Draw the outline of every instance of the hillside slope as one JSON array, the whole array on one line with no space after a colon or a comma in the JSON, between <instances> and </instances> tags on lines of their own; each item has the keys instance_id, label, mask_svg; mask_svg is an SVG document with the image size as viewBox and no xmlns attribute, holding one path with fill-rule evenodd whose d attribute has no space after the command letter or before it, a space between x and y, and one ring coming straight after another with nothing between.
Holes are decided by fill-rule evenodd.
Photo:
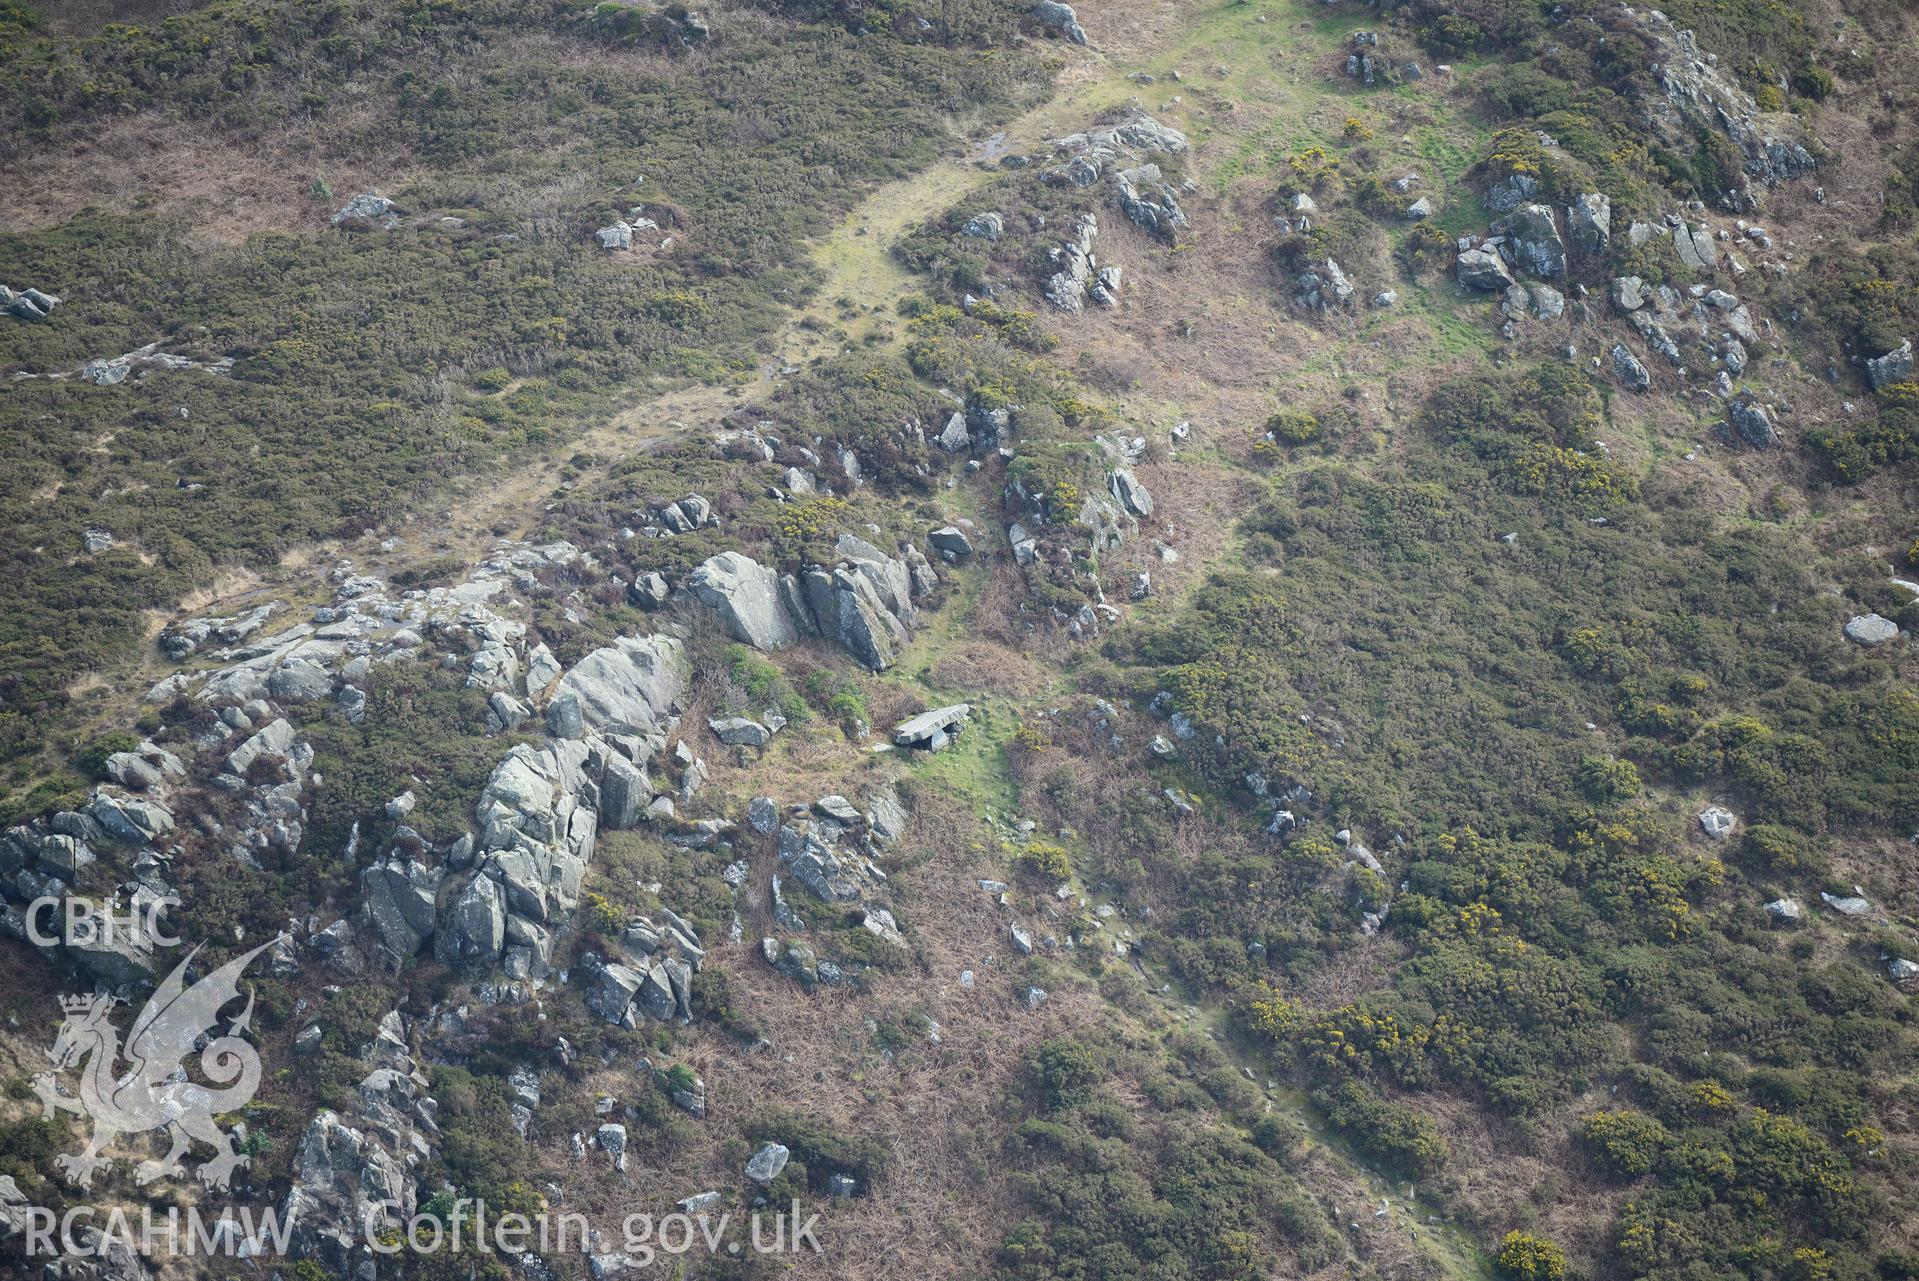
<instances>
[{"instance_id":1,"label":"hillside slope","mask_svg":"<svg viewBox=\"0 0 1919 1281\"><path fill-rule=\"evenodd\" d=\"M0 7L8 203L0 227L4 583L0 623L3 1173L34 1207L216 1205L191 1171L61 1164L83 1127L42 1116L34 1079L66 1014L46 993L100 987L139 1006L185 953L124 941L29 942L35 899L166 898L197 977L249 952L259 1092L221 1117L245 1158L224 1198L292 1222L280 1276L835 1276L1899 1278L1918 1274L1913 993L1919 989L1919 526L1914 525L1914 17L1897 4L1452 0L781 6L310 0ZM381 1203L443 1229L467 1211L586 1216L591 1242L390 1253L363 1225ZM227 1275L234 1262L153 1250L105 1265L118 1278ZM748 1216L817 1212L820 1250L763 1251ZM714 1232L682 1253L650 1231L678 1206ZM7 1210L3 1265L34 1276L45 1261ZM161 1135L127 1133L107 1157L161 1157Z\"/></svg>"}]
</instances>

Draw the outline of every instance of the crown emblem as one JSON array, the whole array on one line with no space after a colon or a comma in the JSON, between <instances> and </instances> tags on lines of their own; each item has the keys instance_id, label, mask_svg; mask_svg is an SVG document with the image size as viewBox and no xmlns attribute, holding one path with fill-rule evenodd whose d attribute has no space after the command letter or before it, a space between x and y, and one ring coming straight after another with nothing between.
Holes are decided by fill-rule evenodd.
<instances>
[{"instance_id":1,"label":"crown emblem","mask_svg":"<svg viewBox=\"0 0 1919 1281\"><path fill-rule=\"evenodd\" d=\"M71 1015L90 1014L98 1002L97 996L93 994L82 994L80 995L68 995L60 997L60 1004L64 1012Z\"/></svg>"}]
</instances>

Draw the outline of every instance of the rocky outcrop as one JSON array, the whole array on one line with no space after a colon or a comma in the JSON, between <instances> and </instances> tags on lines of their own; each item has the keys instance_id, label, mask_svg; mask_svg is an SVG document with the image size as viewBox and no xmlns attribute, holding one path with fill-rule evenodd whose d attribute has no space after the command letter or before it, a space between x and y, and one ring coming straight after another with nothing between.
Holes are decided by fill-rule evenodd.
<instances>
[{"instance_id":1,"label":"rocky outcrop","mask_svg":"<svg viewBox=\"0 0 1919 1281\"><path fill-rule=\"evenodd\" d=\"M157 642L164 653L176 662L184 659L208 643L224 646L238 645L259 630L268 620L277 607L276 603L268 602L242 614L229 617L208 617L172 623L163 629Z\"/></svg>"},{"instance_id":2,"label":"rocky outcrop","mask_svg":"<svg viewBox=\"0 0 1919 1281\"><path fill-rule=\"evenodd\" d=\"M1843 631L1847 639L1865 648L1870 648L1885 644L1898 638L1900 631L1898 625L1874 612L1852 617L1845 625Z\"/></svg>"},{"instance_id":3,"label":"rocky outcrop","mask_svg":"<svg viewBox=\"0 0 1919 1281\"><path fill-rule=\"evenodd\" d=\"M576 736L592 735L632 737L649 741L662 740L666 726L677 716L692 676L682 641L667 635L615 639L613 644L594 651L561 676L553 686L549 705L574 708L577 714L563 712L571 729L577 720Z\"/></svg>"},{"instance_id":4,"label":"rocky outcrop","mask_svg":"<svg viewBox=\"0 0 1919 1281\"><path fill-rule=\"evenodd\" d=\"M469 877L463 888L450 900L437 919L436 954L443 963L462 966L489 966L500 958L505 941L506 911L504 894L498 881L483 875Z\"/></svg>"},{"instance_id":5,"label":"rocky outcrop","mask_svg":"<svg viewBox=\"0 0 1919 1281\"><path fill-rule=\"evenodd\" d=\"M1379 52L1379 37L1376 31L1365 30L1354 33L1351 39L1351 49L1343 65L1344 73L1368 88L1387 78L1391 73L1390 65Z\"/></svg>"},{"instance_id":6,"label":"rocky outcrop","mask_svg":"<svg viewBox=\"0 0 1919 1281\"><path fill-rule=\"evenodd\" d=\"M628 827L642 820L653 799L646 766L663 748L685 698L691 675L681 642L672 636L622 638L592 653L553 683L547 721L553 735L540 744L517 744L494 768L476 806L477 836L469 869L444 901L433 934L436 955L446 963L476 968L501 963L510 978L542 978L552 958L554 931L571 917L601 826ZM410 868L398 879L390 866L376 888L402 894L417 882ZM408 936L390 912L381 936L403 944Z\"/></svg>"},{"instance_id":7,"label":"rocky outcrop","mask_svg":"<svg viewBox=\"0 0 1919 1281\"><path fill-rule=\"evenodd\" d=\"M1779 435L1765 406L1748 393L1737 396L1727 403L1729 419L1738 437L1751 447L1765 449L1778 447Z\"/></svg>"},{"instance_id":8,"label":"rocky outcrop","mask_svg":"<svg viewBox=\"0 0 1919 1281\"><path fill-rule=\"evenodd\" d=\"M1004 217L996 211L989 211L972 216L962 225L961 233L970 237L991 241L998 241L1004 233Z\"/></svg>"},{"instance_id":9,"label":"rocky outcrop","mask_svg":"<svg viewBox=\"0 0 1919 1281\"><path fill-rule=\"evenodd\" d=\"M26 914L35 899L62 900L71 894L84 870L97 862L96 848L120 839L144 846L149 834L128 818L118 830L110 829L95 816L112 811L99 794L86 811L64 811L0 833L0 931L19 939L29 939ZM151 944L133 930L75 934L65 944L36 944L41 950L64 960L88 979L114 991L153 981L158 966ZM141 911L176 894L168 879L170 857L148 848L136 859L134 877L114 890L125 905ZM108 795L112 805L151 807L151 816L141 819L159 835L171 829L171 814L156 801ZM64 933L44 915L37 923L42 935Z\"/></svg>"},{"instance_id":10,"label":"rocky outcrop","mask_svg":"<svg viewBox=\"0 0 1919 1281\"><path fill-rule=\"evenodd\" d=\"M443 869L430 869L417 860L395 858L368 866L361 872L360 887L363 916L388 952L396 958L410 958L436 930L436 894L445 874Z\"/></svg>"},{"instance_id":11,"label":"rocky outcrop","mask_svg":"<svg viewBox=\"0 0 1919 1281\"><path fill-rule=\"evenodd\" d=\"M582 956L573 979L582 987L588 1008L607 1022L634 1029L646 1022L691 1022L693 980L707 954L696 933L684 919L664 908L657 914L636 916L624 926L619 942L621 956L604 958L592 952Z\"/></svg>"},{"instance_id":12,"label":"rocky outcrop","mask_svg":"<svg viewBox=\"0 0 1919 1281\"><path fill-rule=\"evenodd\" d=\"M1567 238L1575 251L1592 256L1604 256L1609 249L1611 232L1611 210L1609 198L1604 193L1588 193L1578 196L1566 211Z\"/></svg>"},{"instance_id":13,"label":"rocky outcrop","mask_svg":"<svg viewBox=\"0 0 1919 1281\"><path fill-rule=\"evenodd\" d=\"M1550 279L1565 275L1566 268L1566 248L1557 228L1551 206L1529 202L1521 206L1496 225L1494 230L1504 238L1517 265L1533 276Z\"/></svg>"},{"instance_id":14,"label":"rocky outcrop","mask_svg":"<svg viewBox=\"0 0 1919 1281\"><path fill-rule=\"evenodd\" d=\"M1154 511L1154 501L1146 486L1140 481L1130 468L1118 467L1108 473L1109 490L1128 512L1140 517L1151 517Z\"/></svg>"},{"instance_id":15,"label":"rocky outcrop","mask_svg":"<svg viewBox=\"0 0 1919 1281\"><path fill-rule=\"evenodd\" d=\"M1697 147L1696 135L1703 130L1724 134L1739 151L1745 173L1760 186L1769 187L1813 170L1818 162L1807 146L1809 139L1802 124L1787 112L1763 113L1728 72L1721 69L1716 57L1700 50L1692 32L1681 30L1658 9L1636 10L1626 6L1621 11L1647 41L1651 51L1651 67L1665 93L1663 98L1651 97L1642 104L1649 123L1661 142L1683 155ZM1748 192L1735 194L1731 202L1736 208L1751 208L1755 202Z\"/></svg>"},{"instance_id":16,"label":"rocky outcrop","mask_svg":"<svg viewBox=\"0 0 1919 1281\"><path fill-rule=\"evenodd\" d=\"M1338 263L1332 257L1299 274L1295 281L1294 303L1307 310L1320 311L1349 308L1358 294L1356 288Z\"/></svg>"},{"instance_id":17,"label":"rocky outcrop","mask_svg":"<svg viewBox=\"0 0 1919 1281\"><path fill-rule=\"evenodd\" d=\"M715 523L710 500L695 492L661 507L652 515L658 530L675 535L689 533Z\"/></svg>"},{"instance_id":18,"label":"rocky outcrop","mask_svg":"<svg viewBox=\"0 0 1919 1281\"><path fill-rule=\"evenodd\" d=\"M1058 268L1043 287L1044 296L1057 308L1071 313L1084 310L1089 288L1095 282L1097 262L1094 247L1098 232L1097 218L1088 212L1076 219L1074 236L1048 249L1048 260Z\"/></svg>"},{"instance_id":19,"label":"rocky outcrop","mask_svg":"<svg viewBox=\"0 0 1919 1281\"><path fill-rule=\"evenodd\" d=\"M1162 180L1159 165L1149 163L1119 171L1116 182L1116 200L1123 214L1136 225L1169 245L1176 243L1179 232L1188 228L1190 224L1173 187Z\"/></svg>"},{"instance_id":20,"label":"rocky outcrop","mask_svg":"<svg viewBox=\"0 0 1919 1281\"><path fill-rule=\"evenodd\" d=\"M789 1148L777 1143L766 1142L746 1164L745 1173L748 1179L763 1186L769 1185L782 1173L790 1158Z\"/></svg>"},{"instance_id":21,"label":"rocky outcrop","mask_svg":"<svg viewBox=\"0 0 1919 1281\"><path fill-rule=\"evenodd\" d=\"M1145 112L1134 109L1116 124L1100 126L1086 131L1051 140L1050 145L1056 152L1065 151L1079 155L1091 153L1108 157L1123 150L1139 153L1159 152L1179 156L1189 150L1188 140L1179 130L1158 121Z\"/></svg>"},{"instance_id":22,"label":"rocky outcrop","mask_svg":"<svg viewBox=\"0 0 1919 1281\"><path fill-rule=\"evenodd\" d=\"M372 227L389 230L399 224L400 212L394 201L377 193L367 192L354 196L329 219L333 225Z\"/></svg>"},{"instance_id":23,"label":"rocky outcrop","mask_svg":"<svg viewBox=\"0 0 1919 1281\"><path fill-rule=\"evenodd\" d=\"M1623 315L1647 346L1677 368L1688 367L1688 350L1696 355L1703 349L1707 364L1723 366L1719 395L1732 397L1731 377L1744 373L1752 356L1749 349L1761 345L1761 335L1749 307L1731 292L1696 284L1683 291L1666 284L1650 285L1638 276L1623 276L1612 279L1608 292L1614 309Z\"/></svg>"},{"instance_id":24,"label":"rocky outcrop","mask_svg":"<svg viewBox=\"0 0 1919 1281\"><path fill-rule=\"evenodd\" d=\"M1486 207L1491 211L1500 214L1508 213L1533 200L1538 190L1538 180L1530 173L1514 172L1490 185L1485 198Z\"/></svg>"},{"instance_id":25,"label":"rocky outcrop","mask_svg":"<svg viewBox=\"0 0 1919 1281\"><path fill-rule=\"evenodd\" d=\"M1651 375L1642 362L1621 344L1615 344L1611 349L1610 358L1614 374L1622 384L1631 390L1644 392L1652 386Z\"/></svg>"},{"instance_id":26,"label":"rocky outcrop","mask_svg":"<svg viewBox=\"0 0 1919 1281\"><path fill-rule=\"evenodd\" d=\"M1172 245L1190 223L1174 187L1164 178L1159 163L1147 158L1155 154L1177 156L1188 151L1188 139L1180 132L1135 109L1120 122L1053 140L1050 145L1065 157L1040 176L1051 185L1082 189L1092 188L1110 173L1113 202L1127 219L1161 241ZM1075 238L1053 250L1052 259L1061 268L1048 283L1047 298L1068 311L1081 309L1068 300L1084 294L1109 305L1117 291L1118 279L1099 281L1108 297L1102 297L1093 283L1096 269L1090 232L1097 232L1091 215L1084 215L1075 229Z\"/></svg>"},{"instance_id":27,"label":"rocky outcrop","mask_svg":"<svg viewBox=\"0 0 1919 1281\"><path fill-rule=\"evenodd\" d=\"M819 900L828 904L860 901L885 883L862 851L842 848L842 839L849 833L850 825L831 818L797 820L781 827L778 838L778 861L783 873L803 886Z\"/></svg>"},{"instance_id":28,"label":"rocky outcrop","mask_svg":"<svg viewBox=\"0 0 1919 1281\"><path fill-rule=\"evenodd\" d=\"M854 535L842 533L834 548L841 558L833 567L814 566L782 583L780 592L803 631L842 645L864 665L876 671L892 666L907 640L918 611L914 603L937 585L937 578L921 553L909 546L897 557Z\"/></svg>"},{"instance_id":29,"label":"rocky outcrop","mask_svg":"<svg viewBox=\"0 0 1919 1281\"><path fill-rule=\"evenodd\" d=\"M1698 273L1709 274L1717 270L1719 263L1718 249L1709 227L1703 222L1692 224L1672 216L1668 221L1674 248L1683 265Z\"/></svg>"},{"instance_id":30,"label":"rocky outcrop","mask_svg":"<svg viewBox=\"0 0 1919 1281\"><path fill-rule=\"evenodd\" d=\"M933 530L928 536L928 544L949 562L970 558L974 551L973 543L964 530L950 525Z\"/></svg>"},{"instance_id":31,"label":"rocky outcrop","mask_svg":"<svg viewBox=\"0 0 1919 1281\"><path fill-rule=\"evenodd\" d=\"M504 614L511 588L539 589L541 573L577 565L584 559L577 548L562 542L536 546L502 543L458 585L408 591L396 597L386 581L359 573L346 561L334 569L335 596L331 603L309 610L304 619L268 633L265 626L277 611L271 602L237 616L189 620L171 625L161 633L160 648L177 661L209 650L222 665L202 674L179 672L156 684L147 696L153 702L169 701L184 694L214 706L274 698L296 703L333 697L352 723L364 716L367 681L375 665L415 658L430 647L444 651L464 667L468 687L517 696L527 664L525 624ZM497 729L508 720L496 707Z\"/></svg>"},{"instance_id":32,"label":"rocky outcrop","mask_svg":"<svg viewBox=\"0 0 1919 1281\"><path fill-rule=\"evenodd\" d=\"M371 1068L342 1106L323 1109L311 1118L295 1149L289 1172L290 1186L280 1206L280 1220L288 1235L288 1254L295 1259L311 1260L333 1276L375 1276L377 1257L368 1244L368 1223L380 1226L412 1217L418 1206L418 1181L438 1141L438 1103L426 1092L428 1083L409 1049L404 1021L396 1011L384 1018L373 1043L358 1050L357 1057Z\"/></svg>"},{"instance_id":33,"label":"rocky outcrop","mask_svg":"<svg viewBox=\"0 0 1919 1281\"><path fill-rule=\"evenodd\" d=\"M713 556L696 568L687 580L687 586L700 603L715 611L734 639L762 650L778 650L797 643L798 634L780 603L777 573L740 552L729 551Z\"/></svg>"}]
</instances>

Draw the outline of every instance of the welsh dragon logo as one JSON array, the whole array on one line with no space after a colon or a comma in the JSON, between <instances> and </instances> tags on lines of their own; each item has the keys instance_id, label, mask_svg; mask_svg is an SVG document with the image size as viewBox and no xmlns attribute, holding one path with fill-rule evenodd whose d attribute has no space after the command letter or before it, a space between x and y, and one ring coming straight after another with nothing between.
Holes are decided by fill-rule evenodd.
<instances>
[{"instance_id":1,"label":"welsh dragon logo","mask_svg":"<svg viewBox=\"0 0 1919 1281\"><path fill-rule=\"evenodd\" d=\"M258 1089L262 1068L257 1050L241 1036L250 1029L254 995L224 1034L195 1049L219 1021L220 1010L240 996L239 981L248 964L279 940L269 940L188 986L185 973L200 949L196 946L159 986L132 1023L124 1049L110 1018L116 999L91 995L60 998L65 1017L49 1056L56 1070L35 1076L33 1085L48 1119L64 1111L92 1121L93 1135L81 1152L56 1156L55 1167L70 1181L90 1189L95 1172L113 1159L102 1154L119 1136L166 1130L172 1146L162 1159L140 1162L134 1176L140 1185L185 1172L182 1160L195 1140L215 1149L216 1155L198 1165L198 1177L207 1188L226 1191L234 1171L249 1164L250 1158L234 1150L232 1138L214 1119L248 1104ZM201 1070L217 1089L189 1079L182 1061L197 1052ZM61 1093L58 1073L79 1068L77 1096Z\"/></svg>"}]
</instances>

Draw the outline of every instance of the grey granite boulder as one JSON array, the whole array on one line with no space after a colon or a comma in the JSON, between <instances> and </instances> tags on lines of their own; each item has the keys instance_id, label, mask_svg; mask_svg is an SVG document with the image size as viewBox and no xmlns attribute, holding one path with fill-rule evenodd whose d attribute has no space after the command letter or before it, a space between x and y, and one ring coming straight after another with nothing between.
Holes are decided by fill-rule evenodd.
<instances>
[{"instance_id":1,"label":"grey granite boulder","mask_svg":"<svg viewBox=\"0 0 1919 1281\"><path fill-rule=\"evenodd\" d=\"M444 964L488 966L500 957L505 941L505 897L500 885L490 877L482 875L473 878L453 902L440 921L435 937L435 954Z\"/></svg>"},{"instance_id":2,"label":"grey granite boulder","mask_svg":"<svg viewBox=\"0 0 1919 1281\"><path fill-rule=\"evenodd\" d=\"M1615 344L1611 350L1610 358L1614 374L1624 386L1635 391L1647 391L1652 385L1651 376L1644 364L1623 345Z\"/></svg>"},{"instance_id":3,"label":"grey granite boulder","mask_svg":"<svg viewBox=\"0 0 1919 1281\"><path fill-rule=\"evenodd\" d=\"M1455 270L1456 278L1461 285L1472 289L1488 291L1502 291L1514 283L1511 272L1496 248L1481 247L1462 251L1458 254Z\"/></svg>"},{"instance_id":4,"label":"grey granite boulder","mask_svg":"<svg viewBox=\"0 0 1919 1281\"><path fill-rule=\"evenodd\" d=\"M1911 380L1914 368L1913 342L1908 338L1898 347L1866 362L1870 382L1875 391L1900 383Z\"/></svg>"},{"instance_id":5,"label":"grey granite boulder","mask_svg":"<svg viewBox=\"0 0 1919 1281\"><path fill-rule=\"evenodd\" d=\"M746 1177L763 1186L771 1184L785 1168L790 1158L790 1151L785 1145L769 1142L763 1145L748 1162L745 1168Z\"/></svg>"},{"instance_id":6,"label":"grey granite boulder","mask_svg":"<svg viewBox=\"0 0 1919 1281\"><path fill-rule=\"evenodd\" d=\"M1861 646L1869 648L1884 644L1897 638L1901 631L1894 622L1875 613L1869 613L1853 617L1843 626L1846 638Z\"/></svg>"},{"instance_id":7,"label":"grey granite boulder","mask_svg":"<svg viewBox=\"0 0 1919 1281\"><path fill-rule=\"evenodd\" d=\"M686 584L700 603L715 611L734 639L760 650L778 650L798 642L798 633L780 602L777 573L738 551L727 551L710 558L694 570Z\"/></svg>"},{"instance_id":8,"label":"grey granite boulder","mask_svg":"<svg viewBox=\"0 0 1919 1281\"><path fill-rule=\"evenodd\" d=\"M1073 43L1087 45L1087 35L1077 18L1075 10L1071 5L1055 0L1043 0L1031 10L1033 17L1043 25L1058 32Z\"/></svg>"},{"instance_id":9,"label":"grey granite boulder","mask_svg":"<svg viewBox=\"0 0 1919 1281\"><path fill-rule=\"evenodd\" d=\"M1609 198L1604 193L1588 193L1578 196L1566 211L1567 238L1575 250L1590 255L1600 255L1607 251L1610 241L1611 211Z\"/></svg>"},{"instance_id":10,"label":"grey granite boulder","mask_svg":"<svg viewBox=\"0 0 1919 1281\"><path fill-rule=\"evenodd\" d=\"M1737 396L1728 403L1728 414L1732 425L1741 440L1755 448L1773 448L1779 444L1779 435L1766 408L1748 393Z\"/></svg>"},{"instance_id":11,"label":"grey granite boulder","mask_svg":"<svg viewBox=\"0 0 1919 1281\"><path fill-rule=\"evenodd\" d=\"M1552 278L1563 275L1566 270L1566 249L1556 225L1551 206L1533 203L1521 206L1499 224L1497 229L1506 236L1513 250L1515 260L1522 269L1537 277Z\"/></svg>"},{"instance_id":12,"label":"grey granite boulder","mask_svg":"<svg viewBox=\"0 0 1919 1281\"><path fill-rule=\"evenodd\" d=\"M577 700L581 730L604 734L623 734L647 738L662 730L686 695L692 674L682 641L670 636L620 637L610 645L592 652L557 680L553 696L556 702L569 695Z\"/></svg>"},{"instance_id":13,"label":"grey granite boulder","mask_svg":"<svg viewBox=\"0 0 1919 1281\"><path fill-rule=\"evenodd\" d=\"M765 747L772 736L764 724L742 717L709 718L708 724L711 731L722 743L731 746Z\"/></svg>"}]
</instances>

